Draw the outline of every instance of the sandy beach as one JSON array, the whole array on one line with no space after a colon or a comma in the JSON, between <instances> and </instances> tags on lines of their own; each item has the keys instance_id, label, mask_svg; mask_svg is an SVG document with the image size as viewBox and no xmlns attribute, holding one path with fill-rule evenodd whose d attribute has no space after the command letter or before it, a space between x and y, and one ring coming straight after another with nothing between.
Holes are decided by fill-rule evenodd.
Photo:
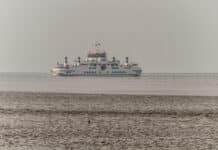
<instances>
[{"instance_id":1,"label":"sandy beach","mask_svg":"<svg viewBox=\"0 0 218 150\"><path fill-rule=\"evenodd\" d=\"M126 150L145 149L158 150L162 149L173 150L181 150L218 149L218 97L179 96L147 96L125 95L107 95L85 94L38 93L10 92L0 92L0 149L5 150L27 150L31 149L36 150L64 150L79 149L83 150L92 149L90 150L105 149Z\"/></svg>"}]
</instances>

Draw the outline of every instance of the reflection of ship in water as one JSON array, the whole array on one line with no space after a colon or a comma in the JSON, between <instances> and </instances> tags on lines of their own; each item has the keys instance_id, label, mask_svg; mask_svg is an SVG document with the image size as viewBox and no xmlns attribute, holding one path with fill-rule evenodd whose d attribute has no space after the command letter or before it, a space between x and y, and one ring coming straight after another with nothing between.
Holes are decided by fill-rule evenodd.
<instances>
[{"instance_id":1,"label":"reflection of ship in water","mask_svg":"<svg viewBox=\"0 0 218 150\"><path fill-rule=\"evenodd\" d=\"M99 50L100 44L101 43L97 43L95 44L96 50L89 51L88 54L87 58L85 60L81 60L79 56L76 62L71 65L68 63L68 59L66 56L65 59L64 64L61 64L57 63L57 66L54 68L52 70L53 75L66 76L140 76L142 72L141 68L139 67L137 63L130 63L128 57L126 57L125 63L122 63L114 57L110 60L107 59L107 55L106 52Z\"/></svg>"}]
</instances>

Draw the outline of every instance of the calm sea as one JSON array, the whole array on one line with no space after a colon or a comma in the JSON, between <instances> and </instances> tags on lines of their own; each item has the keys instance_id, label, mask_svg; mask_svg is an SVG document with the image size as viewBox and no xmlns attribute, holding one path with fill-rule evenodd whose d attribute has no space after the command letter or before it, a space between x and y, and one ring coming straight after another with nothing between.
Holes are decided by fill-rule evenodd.
<instances>
[{"instance_id":1,"label":"calm sea","mask_svg":"<svg viewBox=\"0 0 218 150\"><path fill-rule=\"evenodd\" d=\"M160 95L199 95L218 96L218 74L167 74L163 73L144 74L140 77L54 77L49 74L35 73L0 73L0 91L18 91L41 92L80 93L90 93L113 94L147 94L151 95L155 94Z\"/></svg>"}]
</instances>

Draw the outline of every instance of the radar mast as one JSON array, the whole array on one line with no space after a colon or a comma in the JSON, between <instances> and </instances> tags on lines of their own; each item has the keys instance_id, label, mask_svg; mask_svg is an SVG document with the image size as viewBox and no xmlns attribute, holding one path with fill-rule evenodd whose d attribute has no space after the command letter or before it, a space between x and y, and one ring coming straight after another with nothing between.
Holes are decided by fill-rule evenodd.
<instances>
[{"instance_id":1,"label":"radar mast","mask_svg":"<svg viewBox=\"0 0 218 150\"><path fill-rule=\"evenodd\" d=\"M94 45L96 50L96 51L100 51L101 45L102 44L98 41L96 41Z\"/></svg>"}]
</instances>

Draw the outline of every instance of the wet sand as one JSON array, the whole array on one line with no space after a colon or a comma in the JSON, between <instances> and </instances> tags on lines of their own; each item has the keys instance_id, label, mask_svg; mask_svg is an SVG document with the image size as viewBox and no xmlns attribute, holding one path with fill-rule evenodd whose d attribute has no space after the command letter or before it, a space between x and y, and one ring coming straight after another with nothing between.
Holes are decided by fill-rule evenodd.
<instances>
[{"instance_id":1,"label":"wet sand","mask_svg":"<svg viewBox=\"0 0 218 150\"><path fill-rule=\"evenodd\" d=\"M133 150L140 149L159 150L163 149L170 150L189 150L218 149L218 97L179 96L147 96L125 95L104 95L76 94L42 93L3 92L0 92L0 149L5 150L27 150L31 149L36 150L51 150L55 149L60 150L70 149L81 150L93 149L94 150L103 149L124 150L128 149Z\"/></svg>"}]
</instances>

